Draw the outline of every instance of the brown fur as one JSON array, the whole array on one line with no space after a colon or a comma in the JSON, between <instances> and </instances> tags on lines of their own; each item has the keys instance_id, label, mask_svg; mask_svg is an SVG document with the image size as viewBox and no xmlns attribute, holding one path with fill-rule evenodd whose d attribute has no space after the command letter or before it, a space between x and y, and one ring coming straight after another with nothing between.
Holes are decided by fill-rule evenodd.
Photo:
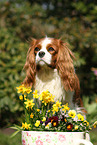
<instances>
[{"instance_id":1,"label":"brown fur","mask_svg":"<svg viewBox=\"0 0 97 145\"><path fill-rule=\"evenodd\" d=\"M52 40L52 44L49 45L51 45L55 48L55 52L56 53L52 54L52 68L56 68L58 71L61 78L61 80L65 90L68 91L68 90L72 91L76 91L75 92L74 98L73 101L80 105L82 108L83 104L80 97L80 89L79 80L75 72L73 64L73 60L71 60L75 58L73 54L70 50L67 45L67 43L63 43L60 39L55 39L51 38ZM42 40L44 39L35 40L37 39L32 39L31 45L28 51L25 66L24 64L24 68L26 71L26 78L24 80L23 84L27 85L28 86L33 86L35 83L36 67L35 60L35 56L34 49L37 44Z\"/></svg>"}]
</instances>

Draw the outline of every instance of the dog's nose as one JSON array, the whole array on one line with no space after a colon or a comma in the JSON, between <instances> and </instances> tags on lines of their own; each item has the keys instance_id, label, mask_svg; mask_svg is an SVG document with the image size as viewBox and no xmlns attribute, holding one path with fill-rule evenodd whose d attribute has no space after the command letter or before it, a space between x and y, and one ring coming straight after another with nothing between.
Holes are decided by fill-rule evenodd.
<instances>
[{"instance_id":1,"label":"dog's nose","mask_svg":"<svg viewBox=\"0 0 97 145\"><path fill-rule=\"evenodd\" d=\"M40 58L44 57L45 53L46 52L41 51L39 52L39 56Z\"/></svg>"}]
</instances>

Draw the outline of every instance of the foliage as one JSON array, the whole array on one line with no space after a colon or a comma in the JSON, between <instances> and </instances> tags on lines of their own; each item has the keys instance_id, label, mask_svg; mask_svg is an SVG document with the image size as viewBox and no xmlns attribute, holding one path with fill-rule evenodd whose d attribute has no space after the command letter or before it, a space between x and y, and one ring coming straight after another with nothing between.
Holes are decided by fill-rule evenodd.
<instances>
[{"instance_id":1,"label":"foliage","mask_svg":"<svg viewBox=\"0 0 97 145\"><path fill-rule=\"evenodd\" d=\"M91 103L89 103L89 97L84 96L83 99L84 105L87 111L87 119L91 121L89 122L92 122L96 120L97 116L97 98L96 100L97 96L95 93L94 96L91 96L92 100L91 98Z\"/></svg>"},{"instance_id":2,"label":"foliage","mask_svg":"<svg viewBox=\"0 0 97 145\"><path fill-rule=\"evenodd\" d=\"M96 93L97 84L96 81L96 75L91 71L92 67L97 68L97 58L97 28L96 30L97 24L97 3L95 0L91 1L85 0L83 1L79 0L78 2L57 0L58 1L51 0L50 2L46 0L38 1L39 0L34 1L28 0L23 1L19 0L2 0L0 3L0 28L1 26L0 33L0 111L1 115L0 118L3 118L2 124L6 124L6 122L15 122L11 120L14 113L19 114L23 111L23 107L20 103L15 92L15 87L23 81L24 75L23 68L26 58L27 51L29 46L28 42L30 37L40 38L46 35L50 37L61 38L64 42L68 42L71 46L70 47L74 53L77 59L77 62L74 62L76 68L75 68L79 76L80 81L81 85L81 95L92 96ZM10 120L6 117L6 112L8 112ZM90 98L89 101L90 103Z\"/></svg>"}]
</instances>

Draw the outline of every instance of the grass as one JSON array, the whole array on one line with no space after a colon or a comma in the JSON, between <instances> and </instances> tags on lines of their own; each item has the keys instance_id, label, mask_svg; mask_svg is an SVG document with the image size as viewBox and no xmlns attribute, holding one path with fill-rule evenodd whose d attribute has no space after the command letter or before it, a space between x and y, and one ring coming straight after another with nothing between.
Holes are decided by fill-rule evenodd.
<instances>
[{"instance_id":1,"label":"grass","mask_svg":"<svg viewBox=\"0 0 97 145\"><path fill-rule=\"evenodd\" d=\"M15 137L11 138L10 139L10 135L6 134L6 132L4 133L3 134L1 130L0 133L0 145L22 145L21 138L21 133L18 133ZM97 145L97 129L92 129L94 130L90 131L90 135L91 141L93 144L93 145Z\"/></svg>"},{"instance_id":2,"label":"grass","mask_svg":"<svg viewBox=\"0 0 97 145\"><path fill-rule=\"evenodd\" d=\"M97 145L97 127L95 130L94 128L91 132L90 130L90 134L91 142L94 144L92 145Z\"/></svg>"},{"instance_id":3,"label":"grass","mask_svg":"<svg viewBox=\"0 0 97 145\"><path fill-rule=\"evenodd\" d=\"M11 138L10 139L10 135L3 133L0 131L0 145L22 145L21 138L21 133L18 133L15 137Z\"/></svg>"}]
</instances>

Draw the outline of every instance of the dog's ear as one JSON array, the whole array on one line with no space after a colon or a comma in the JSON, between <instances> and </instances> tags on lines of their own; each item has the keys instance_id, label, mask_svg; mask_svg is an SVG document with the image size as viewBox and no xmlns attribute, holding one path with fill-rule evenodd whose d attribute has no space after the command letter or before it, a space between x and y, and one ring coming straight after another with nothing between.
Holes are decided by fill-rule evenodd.
<instances>
[{"instance_id":1,"label":"dog's ear","mask_svg":"<svg viewBox=\"0 0 97 145\"><path fill-rule=\"evenodd\" d=\"M63 43L60 39L58 45L59 45L59 49L58 53L56 66L58 71L59 71L59 74L61 78L61 80L63 84L65 90L68 91L74 91L74 97L73 99L74 103L78 104L79 106L83 106L83 104L80 97L80 87L79 80L75 72L74 66L73 63L73 59L75 59L74 55L73 54L69 48L68 49L68 45L67 43Z\"/></svg>"},{"instance_id":2,"label":"dog's ear","mask_svg":"<svg viewBox=\"0 0 97 145\"><path fill-rule=\"evenodd\" d=\"M29 50L28 49L27 55L26 62L24 66L24 68L26 72L26 76L23 82L23 84L27 86L31 86L32 88L32 86L35 82L36 67L35 60L34 48L37 41L36 39L32 39Z\"/></svg>"},{"instance_id":3,"label":"dog's ear","mask_svg":"<svg viewBox=\"0 0 97 145\"><path fill-rule=\"evenodd\" d=\"M68 49L68 45L67 43L63 43L60 39L59 41L59 48L58 53L56 66L58 71L59 71L59 74L61 78L63 85L66 91L71 90L69 91L74 91L77 84L78 79L75 77L77 77L75 73L73 62L73 58L75 58L73 54L69 48Z\"/></svg>"}]
</instances>

